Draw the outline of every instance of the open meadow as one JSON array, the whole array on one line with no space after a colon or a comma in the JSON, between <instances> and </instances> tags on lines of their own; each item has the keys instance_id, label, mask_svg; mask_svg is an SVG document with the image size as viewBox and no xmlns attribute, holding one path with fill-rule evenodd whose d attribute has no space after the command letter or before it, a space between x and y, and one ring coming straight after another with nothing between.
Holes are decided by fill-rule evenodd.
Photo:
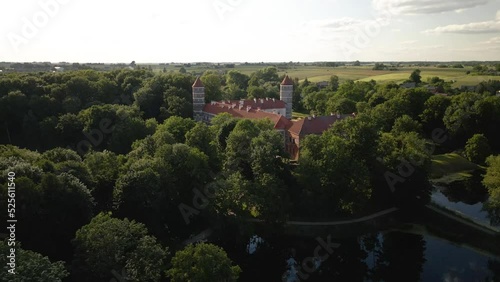
<instances>
[{"instance_id":1,"label":"open meadow","mask_svg":"<svg viewBox=\"0 0 500 282\"><path fill-rule=\"evenodd\" d=\"M308 65L294 66L286 68L278 67L278 71L280 75L287 74L293 78L297 78L301 81L306 78L312 82L328 81L332 75L337 75L341 81L352 80L368 81L374 80L380 83L386 83L391 82L400 83L408 79L412 71L420 68L423 81L436 76L447 81L453 81L453 87L468 86L472 86L486 80L500 80L500 76L483 75L467 74L468 71L472 71L472 67L458 68L440 68L433 66L422 67L416 66L405 66L393 71L385 70L373 70L373 65L355 66L325 67ZM258 70L273 64L253 64L245 65L243 64L237 65L233 68L224 68L221 63L221 68L214 68L217 70L226 71L237 70L245 74L249 75ZM185 67L186 71L200 74L209 69L215 69L204 65L193 65L189 67ZM152 67L157 71L161 71L165 68L168 71L179 71L182 66L169 64L170 65L156 65Z\"/></svg>"}]
</instances>

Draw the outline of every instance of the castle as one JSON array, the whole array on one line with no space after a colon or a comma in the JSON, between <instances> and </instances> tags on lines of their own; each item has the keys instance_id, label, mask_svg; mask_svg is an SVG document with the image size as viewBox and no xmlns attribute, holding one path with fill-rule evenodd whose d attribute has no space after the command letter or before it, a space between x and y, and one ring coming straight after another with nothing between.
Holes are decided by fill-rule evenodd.
<instances>
[{"instance_id":1,"label":"castle","mask_svg":"<svg viewBox=\"0 0 500 282\"><path fill-rule=\"evenodd\" d=\"M283 136L285 149L290 155L290 160L298 160L299 156L300 140L306 136L312 134L320 134L326 130L334 123L339 120L352 116L350 115L331 114L330 116L314 116L304 119L292 120L293 86L293 81L286 75L280 85L280 101L273 98L262 98L250 100L233 100L213 101L209 103L205 103L205 88L200 78L198 76L192 87L193 89L193 116L196 121L201 121L209 123L214 116L223 113L228 113L235 118L256 119L268 119L274 124L274 129L280 132Z\"/></svg>"}]
</instances>

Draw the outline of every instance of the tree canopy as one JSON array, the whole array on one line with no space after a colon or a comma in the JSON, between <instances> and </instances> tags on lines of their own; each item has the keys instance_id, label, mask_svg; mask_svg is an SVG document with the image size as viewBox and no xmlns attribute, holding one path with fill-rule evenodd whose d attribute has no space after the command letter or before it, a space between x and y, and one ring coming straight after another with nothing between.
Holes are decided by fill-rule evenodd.
<instances>
[{"instance_id":1,"label":"tree canopy","mask_svg":"<svg viewBox=\"0 0 500 282\"><path fill-rule=\"evenodd\" d=\"M231 261L224 250L217 246L212 244L201 243L194 245L190 244L183 249L177 252L172 259L172 268L167 271L167 275L170 277L172 282L192 281L195 282L220 282L218 281L236 282L242 269L238 266L233 266Z\"/></svg>"}]
</instances>

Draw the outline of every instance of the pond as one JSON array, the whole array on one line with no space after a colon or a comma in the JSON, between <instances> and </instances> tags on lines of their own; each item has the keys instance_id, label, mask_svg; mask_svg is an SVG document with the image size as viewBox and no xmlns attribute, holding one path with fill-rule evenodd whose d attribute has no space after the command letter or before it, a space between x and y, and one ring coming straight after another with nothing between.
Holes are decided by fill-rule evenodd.
<instances>
[{"instance_id":1,"label":"pond","mask_svg":"<svg viewBox=\"0 0 500 282\"><path fill-rule=\"evenodd\" d=\"M240 231L227 232L209 240L225 249L231 259L243 269L239 281L269 281L274 282L283 281L289 282L306 281L405 281L451 281L455 282L482 281L500 281L500 255L487 246L496 245L497 237L478 237L479 242L487 242L491 245L464 243L462 231L454 230L455 221L446 222L444 230L449 234L435 232L429 233L429 223L417 218L416 222L396 221L391 227L374 225L370 228L352 232L340 232L322 237L275 235L280 233L268 232L264 235L250 231L241 232L251 235L241 235ZM498 227L498 215L486 208L488 197L487 191L482 185L480 172L476 172L470 179L445 186L436 186L431 196L431 201L483 224ZM441 226L442 221L435 221L432 226ZM448 236L455 233L461 236ZM446 220L445 216L439 220Z\"/></svg>"},{"instance_id":2,"label":"pond","mask_svg":"<svg viewBox=\"0 0 500 282\"><path fill-rule=\"evenodd\" d=\"M459 213L475 221L492 227L500 231L500 229L498 217L495 212L487 207L488 197L488 192L481 182L484 171L478 170L473 173L472 177L465 180L453 182L447 185L435 185L431 197L432 202L446 208Z\"/></svg>"},{"instance_id":3,"label":"pond","mask_svg":"<svg viewBox=\"0 0 500 282\"><path fill-rule=\"evenodd\" d=\"M289 282L304 281L486 281L500 281L500 262L497 258L484 254L479 251L459 246L453 243L428 234L419 234L396 231L383 231L350 238L337 239L331 238L300 238L296 237L262 238L258 236L252 236L247 243L233 244L226 242L216 242L224 247L233 261L241 267L243 271L239 281L285 281ZM331 247L331 254L327 249L322 242Z\"/></svg>"}]
</instances>

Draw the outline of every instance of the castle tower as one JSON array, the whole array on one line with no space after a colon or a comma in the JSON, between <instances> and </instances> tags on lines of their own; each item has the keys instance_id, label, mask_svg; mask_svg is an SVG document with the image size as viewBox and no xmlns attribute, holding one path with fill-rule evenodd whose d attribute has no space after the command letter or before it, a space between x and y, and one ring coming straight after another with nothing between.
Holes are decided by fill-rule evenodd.
<instances>
[{"instance_id":1,"label":"castle tower","mask_svg":"<svg viewBox=\"0 0 500 282\"><path fill-rule=\"evenodd\" d=\"M280 100L284 101L286 104L286 118L291 119L292 117L292 112L293 92L293 81L286 75L280 86Z\"/></svg>"},{"instance_id":2,"label":"castle tower","mask_svg":"<svg viewBox=\"0 0 500 282\"><path fill-rule=\"evenodd\" d=\"M197 121L202 121L203 119L203 109L205 105L205 88L202 82L198 76L192 86L193 90L193 118Z\"/></svg>"}]
</instances>

